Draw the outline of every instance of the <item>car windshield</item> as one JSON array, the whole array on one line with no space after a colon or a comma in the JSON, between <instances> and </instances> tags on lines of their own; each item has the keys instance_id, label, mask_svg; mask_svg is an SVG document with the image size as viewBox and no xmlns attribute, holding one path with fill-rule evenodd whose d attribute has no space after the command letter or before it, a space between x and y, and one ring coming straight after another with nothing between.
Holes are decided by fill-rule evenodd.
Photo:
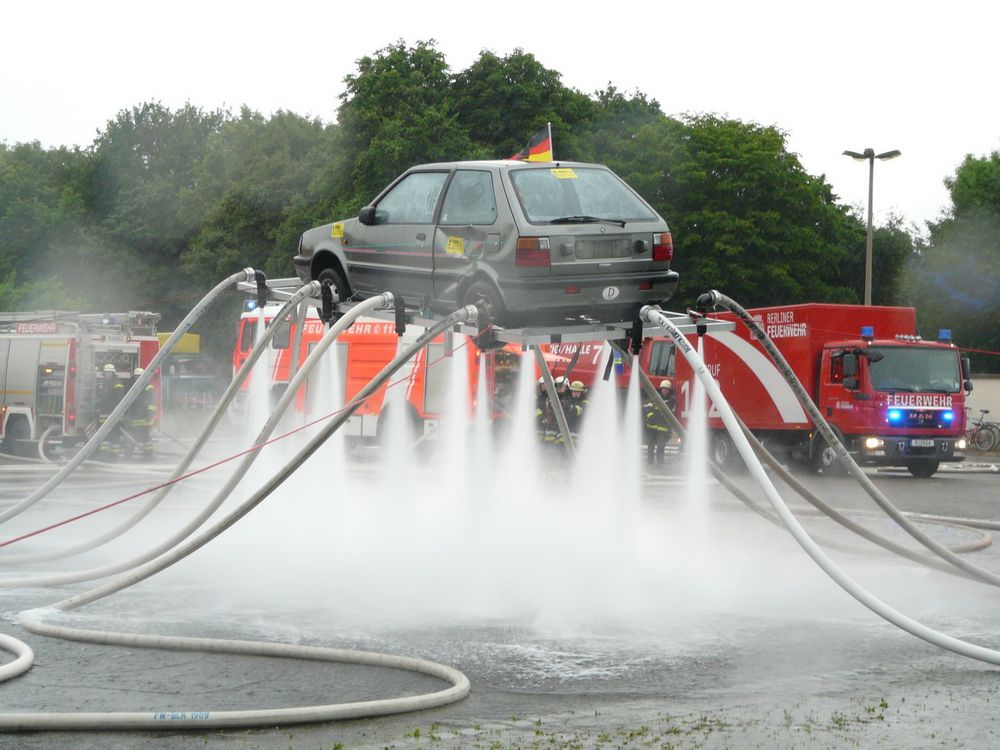
<instances>
[{"instance_id":1,"label":"car windshield","mask_svg":"<svg viewBox=\"0 0 1000 750\"><path fill-rule=\"evenodd\" d=\"M882 360L870 362L870 375L873 389L880 391L899 391L957 393L961 388L961 376L958 358L953 350L927 347L886 347L871 347L871 351L882 355Z\"/></svg>"},{"instance_id":2,"label":"car windshield","mask_svg":"<svg viewBox=\"0 0 1000 750\"><path fill-rule=\"evenodd\" d=\"M604 169L580 167L556 168L546 169L531 168L511 170L510 177L525 217L533 224L556 223L592 223L598 221L629 222L658 220L657 216L637 195L612 173Z\"/></svg>"}]
</instances>

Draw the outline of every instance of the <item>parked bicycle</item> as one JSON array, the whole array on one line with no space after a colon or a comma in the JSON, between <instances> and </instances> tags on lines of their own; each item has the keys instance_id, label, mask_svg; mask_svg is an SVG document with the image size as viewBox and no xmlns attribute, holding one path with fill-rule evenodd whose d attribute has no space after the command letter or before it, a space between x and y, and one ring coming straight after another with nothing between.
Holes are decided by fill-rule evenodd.
<instances>
[{"instance_id":1,"label":"parked bicycle","mask_svg":"<svg viewBox=\"0 0 1000 750\"><path fill-rule=\"evenodd\" d=\"M978 419L967 418L967 436L970 445L983 452L991 451L1000 445L1000 424L986 421L985 417L989 413L989 409L981 409ZM970 412L969 406L965 411Z\"/></svg>"}]
</instances>

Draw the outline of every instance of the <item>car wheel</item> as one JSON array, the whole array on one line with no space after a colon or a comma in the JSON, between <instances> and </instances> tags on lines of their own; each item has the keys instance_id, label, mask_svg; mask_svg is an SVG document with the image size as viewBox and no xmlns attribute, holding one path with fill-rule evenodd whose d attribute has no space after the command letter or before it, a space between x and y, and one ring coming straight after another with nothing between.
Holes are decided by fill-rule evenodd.
<instances>
[{"instance_id":1,"label":"car wheel","mask_svg":"<svg viewBox=\"0 0 1000 750\"><path fill-rule=\"evenodd\" d=\"M477 281L472 283L466 291L463 300L463 305L473 305L477 307L480 313L478 324L482 327L486 324L503 325L506 320L507 315L498 291L491 283L484 281Z\"/></svg>"},{"instance_id":2,"label":"car wheel","mask_svg":"<svg viewBox=\"0 0 1000 750\"><path fill-rule=\"evenodd\" d=\"M320 272L317 280L323 283L329 283L333 289L337 296L339 304L346 302L351 298L352 294L349 285L341 272L337 268L327 268Z\"/></svg>"},{"instance_id":3,"label":"car wheel","mask_svg":"<svg viewBox=\"0 0 1000 750\"><path fill-rule=\"evenodd\" d=\"M710 455L712 460L719 468L729 472L735 472L743 468L742 459L730 436L725 430L713 431L710 440Z\"/></svg>"}]
</instances>

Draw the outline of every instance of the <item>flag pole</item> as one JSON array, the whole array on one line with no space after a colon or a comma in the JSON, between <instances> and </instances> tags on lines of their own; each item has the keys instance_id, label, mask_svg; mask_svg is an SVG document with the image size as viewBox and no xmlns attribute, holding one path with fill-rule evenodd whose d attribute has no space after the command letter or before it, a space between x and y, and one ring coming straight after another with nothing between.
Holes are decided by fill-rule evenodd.
<instances>
[{"instance_id":1,"label":"flag pole","mask_svg":"<svg viewBox=\"0 0 1000 750\"><path fill-rule=\"evenodd\" d=\"M550 154L552 154L552 159L554 162L554 145L552 139L551 122L547 122L548 136L549 143L550 147Z\"/></svg>"}]
</instances>

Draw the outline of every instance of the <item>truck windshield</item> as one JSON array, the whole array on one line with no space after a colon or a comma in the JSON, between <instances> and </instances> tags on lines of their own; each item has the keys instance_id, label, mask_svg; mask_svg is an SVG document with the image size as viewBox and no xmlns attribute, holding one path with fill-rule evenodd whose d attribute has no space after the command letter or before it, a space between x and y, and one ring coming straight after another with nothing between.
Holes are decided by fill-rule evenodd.
<instances>
[{"instance_id":1,"label":"truck windshield","mask_svg":"<svg viewBox=\"0 0 1000 750\"><path fill-rule=\"evenodd\" d=\"M871 351L881 353L883 357L879 362L870 362L870 375L872 386L876 391L892 391L958 393L961 388L961 377L958 358L954 350L915 346L879 347L872 346Z\"/></svg>"}]
</instances>

